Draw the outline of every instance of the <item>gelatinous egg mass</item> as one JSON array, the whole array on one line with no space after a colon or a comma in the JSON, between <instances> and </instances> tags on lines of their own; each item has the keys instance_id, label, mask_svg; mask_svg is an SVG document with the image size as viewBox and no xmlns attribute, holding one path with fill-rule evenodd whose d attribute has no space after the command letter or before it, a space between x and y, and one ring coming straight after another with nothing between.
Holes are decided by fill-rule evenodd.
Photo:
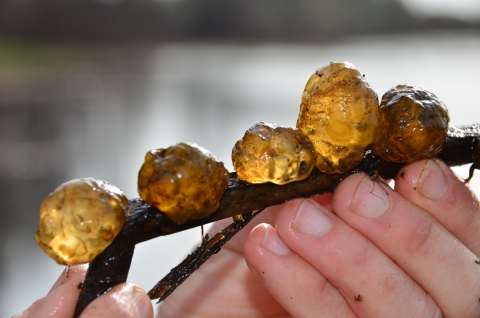
<instances>
[{"instance_id":1,"label":"gelatinous egg mass","mask_svg":"<svg viewBox=\"0 0 480 318\"><path fill-rule=\"evenodd\" d=\"M311 76L304 89L297 126L312 142L314 147L317 167L320 171L327 173L341 173L355 166L363 159L366 149L374 140L376 134L377 124L378 97L365 80L363 75L350 63L332 63L318 70Z\"/></svg>"},{"instance_id":2,"label":"gelatinous egg mass","mask_svg":"<svg viewBox=\"0 0 480 318\"><path fill-rule=\"evenodd\" d=\"M232 157L233 165L239 179L251 183L261 183L270 182L278 184L284 184L289 182L303 180L309 176L314 166L314 159L312 145L306 136L298 130L290 128L268 124L261 122L251 127L245 134L243 138L236 143L232 151Z\"/></svg>"},{"instance_id":3,"label":"gelatinous egg mass","mask_svg":"<svg viewBox=\"0 0 480 318\"><path fill-rule=\"evenodd\" d=\"M125 211L128 201L122 191L106 182L88 178L69 181L61 185L45 198L40 207L40 224L36 236L37 243L48 255L60 264L72 265L91 262L100 252L110 245L125 223Z\"/></svg>"},{"instance_id":4,"label":"gelatinous egg mass","mask_svg":"<svg viewBox=\"0 0 480 318\"><path fill-rule=\"evenodd\" d=\"M153 150L147 153L143 164L139 172L138 181L138 192L143 201L165 213L172 220L179 225L190 219L198 219L207 216L216 210L220 204L220 200L228 185L229 173L221 162L207 151L193 143L180 143L169 148Z\"/></svg>"},{"instance_id":5,"label":"gelatinous egg mass","mask_svg":"<svg viewBox=\"0 0 480 318\"><path fill-rule=\"evenodd\" d=\"M446 106L432 93L422 88L406 85L399 85L387 91L383 96L379 110L379 122L380 130L379 137L372 146L372 152L384 160L392 162L411 162L418 159L432 157L438 154L441 150L447 134L449 121L449 116Z\"/></svg>"}]
</instances>

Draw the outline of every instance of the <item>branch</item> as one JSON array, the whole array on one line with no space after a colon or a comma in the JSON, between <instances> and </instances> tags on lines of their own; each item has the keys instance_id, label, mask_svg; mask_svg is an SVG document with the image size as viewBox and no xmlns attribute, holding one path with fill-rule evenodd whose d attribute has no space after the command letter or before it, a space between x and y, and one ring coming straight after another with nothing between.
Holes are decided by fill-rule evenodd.
<instances>
[{"instance_id":1,"label":"branch","mask_svg":"<svg viewBox=\"0 0 480 318\"><path fill-rule=\"evenodd\" d=\"M223 245L228 242L231 238L248 224L255 216L259 214L262 210L241 215L234 218L234 222L210 239L204 239L200 247L199 247L183 261L173 269L147 293L151 300L159 298L159 303L167 297L196 270L213 255L219 252Z\"/></svg>"},{"instance_id":2,"label":"branch","mask_svg":"<svg viewBox=\"0 0 480 318\"><path fill-rule=\"evenodd\" d=\"M135 244L160 236L171 234L233 216L263 209L270 206L277 205L292 199L300 197L307 197L333 191L338 184L349 175L362 171L370 174L375 170L379 175L386 179L394 178L397 173L405 164L383 162L368 152L360 165L342 174L325 174L316 170L305 180L284 185L276 185L271 183L259 184L249 184L238 179L235 173L231 173L228 188L222 198L219 208L212 214L202 219L194 221L189 221L181 225L176 224L170 220L160 211L144 203L139 199L134 199L130 201L127 214L127 220L121 232L110 246L106 250L96 257L89 267L76 309L74 317L78 317L85 307L92 301L116 285L126 281L132 257ZM480 123L468 126L450 128L442 153L438 157L450 166L454 166L472 163L476 166L480 163Z\"/></svg>"}]
</instances>

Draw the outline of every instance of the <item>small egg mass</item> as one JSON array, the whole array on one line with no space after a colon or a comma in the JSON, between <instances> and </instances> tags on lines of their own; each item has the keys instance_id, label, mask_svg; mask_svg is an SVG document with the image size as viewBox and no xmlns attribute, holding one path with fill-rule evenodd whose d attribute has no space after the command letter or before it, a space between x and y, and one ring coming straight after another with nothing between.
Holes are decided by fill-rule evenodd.
<instances>
[{"instance_id":1,"label":"small egg mass","mask_svg":"<svg viewBox=\"0 0 480 318\"><path fill-rule=\"evenodd\" d=\"M178 224L182 224L191 219L199 219L213 213L219 206L221 197L227 188L229 179L229 173L221 162L206 150L193 143L180 143L165 149L153 150L147 153L143 164L139 172L138 181L138 192L142 200L162 211L173 221Z\"/></svg>"},{"instance_id":2,"label":"small egg mass","mask_svg":"<svg viewBox=\"0 0 480 318\"><path fill-rule=\"evenodd\" d=\"M261 183L270 182L278 184L284 184L289 182L303 180L309 176L314 166L313 146L307 137L300 130L260 122L251 127L245 134L243 138L237 142L232 150L232 157L233 165L239 179L251 183Z\"/></svg>"},{"instance_id":3,"label":"small egg mass","mask_svg":"<svg viewBox=\"0 0 480 318\"><path fill-rule=\"evenodd\" d=\"M377 128L378 97L376 93L372 90L361 73L351 63L332 63L318 70L310 77L303 92L297 126L311 141L314 147L316 167L321 171L327 173L341 173L360 163L364 156L366 149L374 140Z\"/></svg>"},{"instance_id":4,"label":"small egg mass","mask_svg":"<svg viewBox=\"0 0 480 318\"><path fill-rule=\"evenodd\" d=\"M60 264L72 265L91 262L94 258L110 245L125 223L125 211L128 201L123 192L111 184L90 178L72 180L61 185L45 198L40 207L40 224L36 236L37 243L45 252L49 256Z\"/></svg>"},{"instance_id":5,"label":"small egg mass","mask_svg":"<svg viewBox=\"0 0 480 318\"><path fill-rule=\"evenodd\" d=\"M379 110L379 120L380 132L377 139L372 147L372 152L384 160L391 162L404 162L406 163L423 158L433 157L440 153L448 131L449 117L446 106L432 93L422 88L408 85L399 85L387 91L383 96Z\"/></svg>"}]
</instances>

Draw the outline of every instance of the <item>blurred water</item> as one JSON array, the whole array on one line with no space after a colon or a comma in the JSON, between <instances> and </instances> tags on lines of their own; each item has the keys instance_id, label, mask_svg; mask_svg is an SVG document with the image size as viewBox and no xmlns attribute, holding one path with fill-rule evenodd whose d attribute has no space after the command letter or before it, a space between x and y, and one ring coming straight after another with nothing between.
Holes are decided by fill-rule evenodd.
<instances>
[{"instance_id":1,"label":"blurred water","mask_svg":"<svg viewBox=\"0 0 480 318\"><path fill-rule=\"evenodd\" d=\"M0 198L2 203L0 289L0 316L8 316L23 309L47 292L63 269L45 256L34 241L40 202L57 185L69 179L89 176L110 181L125 191L129 197L136 197L136 177L144 155L150 149L169 146L181 141L196 142L226 162L226 166L231 170L230 155L231 147L252 124L262 121L289 126L295 125L301 94L306 81L314 70L332 61L351 61L365 74L369 83L380 95L391 87L401 83L423 86L436 93L449 107L452 125L467 124L480 120L477 96L480 85L480 35L475 33L432 33L423 35L384 37L358 37L335 43L311 45L266 44L262 45L168 44L146 49L139 55L125 57L121 50L104 48L69 74L50 78L20 79L0 76ZM129 280L148 289L184 257L200 238L199 230L191 230L184 233L143 243L137 246ZM480 178L473 178L472 187L480 194ZM463 168L458 171L465 177L467 171Z\"/></svg>"}]
</instances>

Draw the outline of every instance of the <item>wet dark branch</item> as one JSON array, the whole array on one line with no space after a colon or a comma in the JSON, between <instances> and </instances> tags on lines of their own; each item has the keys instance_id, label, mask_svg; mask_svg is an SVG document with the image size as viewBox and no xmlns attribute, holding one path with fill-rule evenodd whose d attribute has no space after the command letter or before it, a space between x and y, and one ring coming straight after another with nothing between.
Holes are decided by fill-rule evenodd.
<instances>
[{"instance_id":1,"label":"wet dark branch","mask_svg":"<svg viewBox=\"0 0 480 318\"><path fill-rule=\"evenodd\" d=\"M234 222L210 239L205 239L199 247L183 261L173 269L148 292L148 296L152 299L159 299L159 303L167 297L195 271L212 256L220 251L224 244L228 242L231 238L248 224L261 210L257 212L248 213L238 216Z\"/></svg>"},{"instance_id":2,"label":"wet dark branch","mask_svg":"<svg viewBox=\"0 0 480 318\"><path fill-rule=\"evenodd\" d=\"M79 317L84 308L92 301L116 285L126 282L133 255L135 245L130 243L127 237L123 235L118 235L110 246L104 251L96 257L94 261L90 264L75 310L74 317Z\"/></svg>"},{"instance_id":3,"label":"wet dark branch","mask_svg":"<svg viewBox=\"0 0 480 318\"><path fill-rule=\"evenodd\" d=\"M332 192L339 182L353 173L361 171L369 173L375 170L384 178L393 178L404 164L384 162L368 153L360 165L342 174L327 174L314 170L311 176L305 180L284 185L278 185L270 183L260 184L250 184L239 180L234 172L230 174L230 181L227 190L223 196L219 208L211 215L197 221L189 221L182 225L177 224L166 218L164 214L144 203L139 199L132 200L127 222L121 233L130 238L133 243L139 243L153 238L178 232L239 214L243 214L270 206L280 204L291 199L301 197L307 197L327 192ZM475 130L469 129L474 126L465 127L463 135L458 134L449 136L439 157L451 166L461 165L474 162L474 157L476 150L475 142L480 135L480 125L477 125Z\"/></svg>"},{"instance_id":4,"label":"wet dark branch","mask_svg":"<svg viewBox=\"0 0 480 318\"><path fill-rule=\"evenodd\" d=\"M138 199L132 199L130 203L126 222L121 233L111 246L96 258L90 265L77 307L75 318L79 315L88 303L115 285L125 281L129 268L135 244L160 236L171 234L226 218L255 211L299 197L307 197L327 192L332 192L341 180L356 172L363 171L367 173L377 171L379 175L387 179L393 178L404 165L383 162L371 154L367 154L360 165L342 174L328 175L315 170L310 177L305 180L281 186L269 183L263 184L251 184L238 180L232 172L228 188L221 200L220 206L213 214L200 220L188 222L182 225L178 225L171 221L160 211L149 206ZM439 157L449 165L453 166L471 163L480 164L479 146L480 134L480 124L450 129L449 134ZM118 265L108 267L112 260Z\"/></svg>"}]
</instances>

